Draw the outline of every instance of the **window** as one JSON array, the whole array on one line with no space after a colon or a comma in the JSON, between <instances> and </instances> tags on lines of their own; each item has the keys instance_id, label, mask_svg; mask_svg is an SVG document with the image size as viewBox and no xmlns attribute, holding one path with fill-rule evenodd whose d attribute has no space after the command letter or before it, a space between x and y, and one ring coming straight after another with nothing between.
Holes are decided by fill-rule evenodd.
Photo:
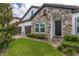
<instances>
[{"instance_id":1,"label":"window","mask_svg":"<svg viewBox=\"0 0 79 59\"><path fill-rule=\"evenodd\" d=\"M76 20L76 31L78 35L79 33L79 17L77 17Z\"/></svg>"},{"instance_id":2,"label":"window","mask_svg":"<svg viewBox=\"0 0 79 59\"><path fill-rule=\"evenodd\" d=\"M40 31L43 32L45 31L44 24L40 24Z\"/></svg>"},{"instance_id":3,"label":"window","mask_svg":"<svg viewBox=\"0 0 79 59\"><path fill-rule=\"evenodd\" d=\"M39 24L36 24L36 26L35 31L38 32L39 32Z\"/></svg>"},{"instance_id":4,"label":"window","mask_svg":"<svg viewBox=\"0 0 79 59\"><path fill-rule=\"evenodd\" d=\"M39 22L37 24L36 22L35 28L35 32L45 32L45 25L43 23Z\"/></svg>"},{"instance_id":5,"label":"window","mask_svg":"<svg viewBox=\"0 0 79 59\"><path fill-rule=\"evenodd\" d=\"M33 9L31 12L31 16L33 16L34 12L33 14Z\"/></svg>"}]
</instances>

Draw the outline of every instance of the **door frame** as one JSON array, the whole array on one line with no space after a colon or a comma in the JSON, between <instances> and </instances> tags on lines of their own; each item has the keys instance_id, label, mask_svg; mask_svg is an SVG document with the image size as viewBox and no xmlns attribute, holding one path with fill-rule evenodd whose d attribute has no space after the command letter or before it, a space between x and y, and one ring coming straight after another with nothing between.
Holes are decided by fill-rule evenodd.
<instances>
[{"instance_id":1,"label":"door frame","mask_svg":"<svg viewBox=\"0 0 79 59\"><path fill-rule=\"evenodd\" d=\"M51 17L50 20L51 18L50 24L51 22L51 27L50 36L51 34L50 41L54 36L55 38L55 18L54 20L52 15ZM63 19L61 19L61 37L63 37L63 27L64 29L63 24Z\"/></svg>"}]
</instances>

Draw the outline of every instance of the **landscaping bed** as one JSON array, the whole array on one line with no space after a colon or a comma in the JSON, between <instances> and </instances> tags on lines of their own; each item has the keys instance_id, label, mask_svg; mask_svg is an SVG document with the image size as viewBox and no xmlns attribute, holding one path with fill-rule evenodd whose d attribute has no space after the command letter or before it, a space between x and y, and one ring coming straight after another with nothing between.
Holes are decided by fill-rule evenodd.
<instances>
[{"instance_id":1,"label":"landscaping bed","mask_svg":"<svg viewBox=\"0 0 79 59\"><path fill-rule=\"evenodd\" d=\"M73 37L73 35L69 35L68 37L68 35L64 37L64 41L62 42L61 46L58 47L58 49L67 55L68 55L72 56L77 54L78 56L79 52L79 38L78 37L74 35Z\"/></svg>"}]
</instances>

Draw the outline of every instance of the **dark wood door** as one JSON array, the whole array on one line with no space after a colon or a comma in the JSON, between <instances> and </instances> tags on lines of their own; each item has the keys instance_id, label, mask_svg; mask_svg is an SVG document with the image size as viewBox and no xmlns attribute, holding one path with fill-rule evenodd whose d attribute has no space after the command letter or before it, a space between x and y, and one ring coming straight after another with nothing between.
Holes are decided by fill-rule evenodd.
<instances>
[{"instance_id":1,"label":"dark wood door","mask_svg":"<svg viewBox=\"0 0 79 59\"><path fill-rule=\"evenodd\" d=\"M61 20L56 20L55 23L55 36L61 36Z\"/></svg>"},{"instance_id":2,"label":"dark wood door","mask_svg":"<svg viewBox=\"0 0 79 59\"><path fill-rule=\"evenodd\" d=\"M27 34L31 32L31 26L25 26L25 34Z\"/></svg>"}]
</instances>

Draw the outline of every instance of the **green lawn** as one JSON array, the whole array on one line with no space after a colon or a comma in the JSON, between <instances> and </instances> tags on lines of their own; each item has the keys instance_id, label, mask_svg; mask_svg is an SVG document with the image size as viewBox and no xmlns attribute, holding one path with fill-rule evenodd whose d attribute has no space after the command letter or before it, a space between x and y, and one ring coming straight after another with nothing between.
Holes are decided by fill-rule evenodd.
<instances>
[{"instance_id":1,"label":"green lawn","mask_svg":"<svg viewBox=\"0 0 79 59\"><path fill-rule=\"evenodd\" d=\"M60 56L64 55L64 54L55 48L50 45L46 43L35 41L27 39L19 39L17 40L13 41L15 42L10 43L10 44L7 50L5 51L7 52L2 55L13 56Z\"/></svg>"}]
</instances>

